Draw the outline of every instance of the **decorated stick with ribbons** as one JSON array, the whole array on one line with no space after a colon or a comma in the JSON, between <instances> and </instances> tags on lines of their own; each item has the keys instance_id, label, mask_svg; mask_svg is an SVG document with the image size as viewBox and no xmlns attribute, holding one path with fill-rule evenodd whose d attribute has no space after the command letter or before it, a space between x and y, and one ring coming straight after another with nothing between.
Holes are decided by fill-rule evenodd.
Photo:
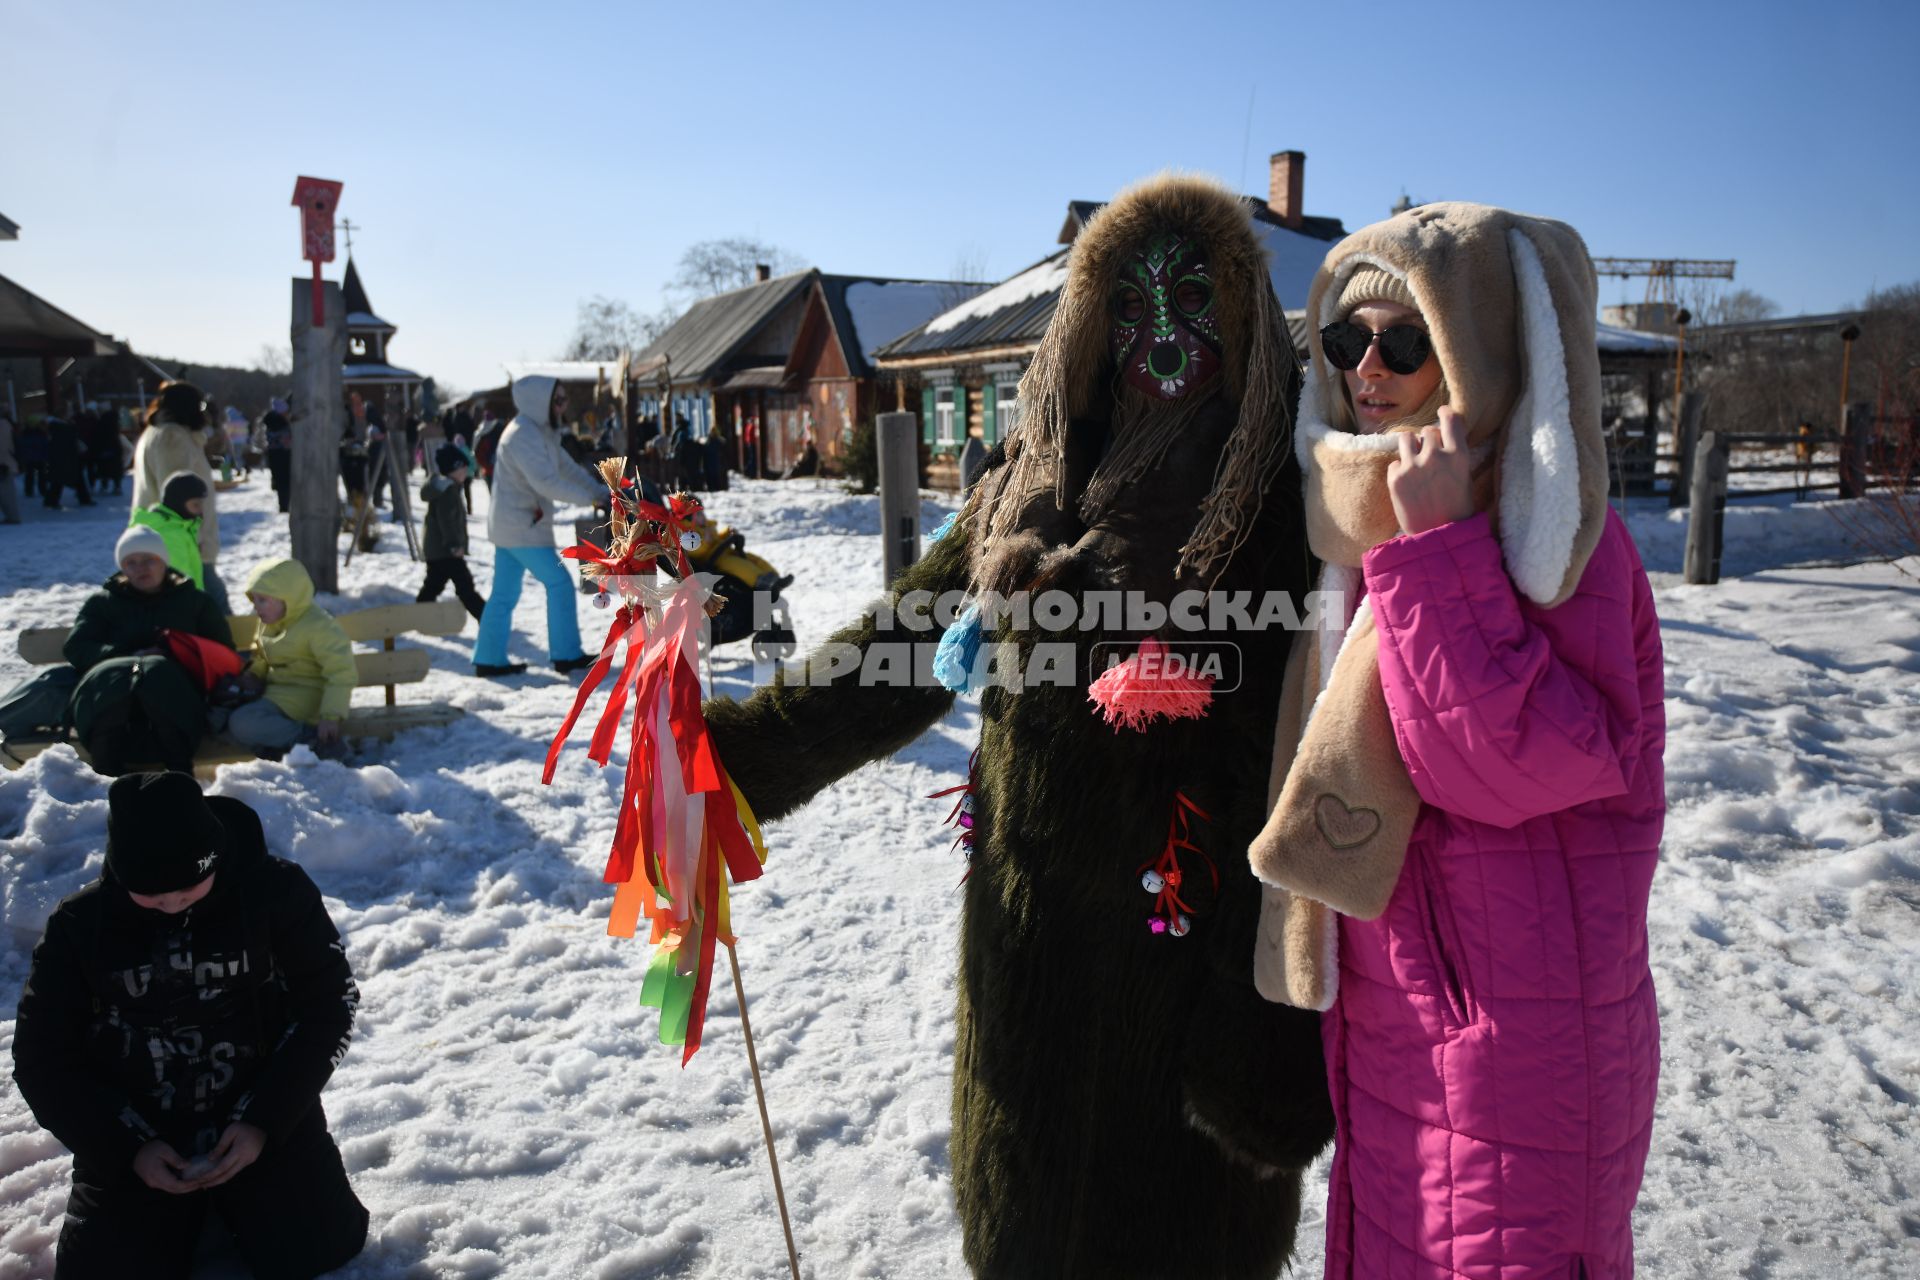
<instances>
[{"instance_id":1,"label":"decorated stick with ribbons","mask_svg":"<svg viewBox=\"0 0 1920 1280\"><path fill-rule=\"evenodd\" d=\"M620 666L590 740L587 757L604 768L632 703L626 775L604 879L615 886L607 932L631 939L644 916L655 954L641 987L640 1002L660 1010L660 1040L681 1047L683 1067L700 1047L717 946L728 953L793 1276L800 1274L731 928L728 886L759 878L767 852L757 820L720 760L701 711L700 661L709 617L725 605L694 572L686 552L698 544L699 502L688 494L673 494L664 504L648 501L624 473L626 459L603 461L599 470L611 493L608 547L585 541L561 552L601 587L596 604L619 604L599 655L548 750L542 781L550 784L563 747L597 689ZM663 582L657 568L664 562L675 570Z\"/></svg>"}]
</instances>

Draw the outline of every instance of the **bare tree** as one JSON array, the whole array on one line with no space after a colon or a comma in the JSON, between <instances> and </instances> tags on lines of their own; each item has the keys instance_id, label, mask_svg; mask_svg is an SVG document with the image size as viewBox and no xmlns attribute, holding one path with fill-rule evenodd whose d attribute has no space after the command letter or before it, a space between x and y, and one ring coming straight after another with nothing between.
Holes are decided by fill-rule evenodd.
<instances>
[{"instance_id":1,"label":"bare tree","mask_svg":"<svg viewBox=\"0 0 1920 1280\"><path fill-rule=\"evenodd\" d=\"M1750 289L1740 288L1724 292L1714 291L1704 299L1694 311L1694 324L1715 325L1748 322L1769 319L1779 314L1780 308L1774 301Z\"/></svg>"},{"instance_id":2,"label":"bare tree","mask_svg":"<svg viewBox=\"0 0 1920 1280\"><path fill-rule=\"evenodd\" d=\"M993 279L988 273L988 250L977 242L970 242L957 249L948 274L948 280L965 283L990 283Z\"/></svg>"},{"instance_id":3,"label":"bare tree","mask_svg":"<svg viewBox=\"0 0 1920 1280\"><path fill-rule=\"evenodd\" d=\"M688 247L681 256L677 272L666 288L668 295L690 302L751 285L756 281L756 267L765 264L776 277L804 268L804 263L790 251L768 243L749 238L734 237L699 242Z\"/></svg>"},{"instance_id":4,"label":"bare tree","mask_svg":"<svg viewBox=\"0 0 1920 1280\"><path fill-rule=\"evenodd\" d=\"M560 358L572 360L616 360L623 349L637 350L651 340L647 327L648 317L639 316L624 300L596 295L579 303L574 333Z\"/></svg>"},{"instance_id":5,"label":"bare tree","mask_svg":"<svg viewBox=\"0 0 1920 1280\"><path fill-rule=\"evenodd\" d=\"M259 371L275 377L284 377L290 374L292 369L292 347L263 344L256 359L256 367Z\"/></svg>"}]
</instances>

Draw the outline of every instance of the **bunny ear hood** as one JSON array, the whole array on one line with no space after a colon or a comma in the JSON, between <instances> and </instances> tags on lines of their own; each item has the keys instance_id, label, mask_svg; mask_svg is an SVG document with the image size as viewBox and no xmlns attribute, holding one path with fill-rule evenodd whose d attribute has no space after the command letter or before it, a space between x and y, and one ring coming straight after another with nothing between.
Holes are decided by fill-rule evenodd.
<instances>
[{"instance_id":1,"label":"bunny ear hood","mask_svg":"<svg viewBox=\"0 0 1920 1280\"><path fill-rule=\"evenodd\" d=\"M1330 322L1347 278L1365 264L1405 280L1427 322L1453 407L1467 420L1470 444L1492 446L1499 469L1495 512L1506 568L1523 594L1540 605L1558 604L1573 592L1604 526L1607 477L1595 326L1597 287L1586 245L1565 223L1481 205L1454 202L1421 206L1356 232L1330 252L1313 284L1308 303L1311 361L1295 445L1304 467L1339 453L1385 453L1395 448L1390 436L1361 436L1346 431L1341 374L1327 363L1317 331Z\"/></svg>"}]
</instances>

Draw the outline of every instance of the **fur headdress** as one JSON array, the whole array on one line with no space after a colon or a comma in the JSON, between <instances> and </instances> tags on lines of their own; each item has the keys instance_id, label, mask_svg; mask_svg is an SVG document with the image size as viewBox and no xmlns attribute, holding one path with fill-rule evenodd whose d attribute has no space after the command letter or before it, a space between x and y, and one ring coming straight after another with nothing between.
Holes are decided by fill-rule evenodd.
<instances>
[{"instance_id":1,"label":"fur headdress","mask_svg":"<svg viewBox=\"0 0 1920 1280\"><path fill-rule=\"evenodd\" d=\"M1191 527L1174 522L1171 532L1183 535L1179 567L1210 581L1251 531L1261 500L1285 462L1299 373L1268 275L1267 256L1242 201L1214 180L1164 173L1128 188L1094 216L1074 243L1065 284L1049 327L1019 386L1020 420L1006 443L1007 467L980 495L976 580L1003 544L1030 525L1038 503L1065 517L1089 518L1086 487L1093 462L1070 460L1069 425L1079 418L1105 417L1119 378L1108 348L1111 294L1129 257L1160 232L1176 231L1201 243L1212 268L1225 351L1222 386L1211 394L1226 397L1237 409L1236 421L1215 467L1214 482ZM1159 463L1171 441L1163 439L1150 449L1107 458L1098 484L1105 494L1140 479Z\"/></svg>"},{"instance_id":2,"label":"fur headdress","mask_svg":"<svg viewBox=\"0 0 1920 1280\"><path fill-rule=\"evenodd\" d=\"M1307 485L1309 544L1324 564L1321 589L1353 602L1365 551L1399 532L1384 477L1399 448L1392 433L1353 434L1341 374L1326 361L1318 330L1337 318L1349 280L1362 271L1402 284L1427 323L1452 407L1462 414L1477 462L1476 498L1494 515L1506 567L1519 592L1539 607L1552 607L1574 592L1605 524L1607 476L1600 421L1594 274L1582 239L1564 224L1470 203L1426 205L1357 232L1330 252L1308 296L1312 358L1295 441ZM1250 847L1250 864L1266 886L1254 975L1267 998L1311 1008L1327 1009L1336 995L1335 912L1369 920L1384 911L1398 878L1420 803L1398 751L1378 672L1378 633L1364 601L1347 617L1323 609L1320 634L1296 644L1286 673L1277 725L1268 823Z\"/></svg>"}]
</instances>

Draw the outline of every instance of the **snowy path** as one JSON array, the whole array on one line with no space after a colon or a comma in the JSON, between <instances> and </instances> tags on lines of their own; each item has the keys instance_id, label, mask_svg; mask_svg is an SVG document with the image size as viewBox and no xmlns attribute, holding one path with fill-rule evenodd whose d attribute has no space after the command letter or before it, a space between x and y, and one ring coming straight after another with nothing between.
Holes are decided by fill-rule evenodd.
<instances>
[{"instance_id":1,"label":"snowy path","mask_svg":"<svg viewBox=\"0 0 1920 1280\"><path fill-rule=\"evenodd\" d=\"M615 780L571 751L551 788L539 787L537 763L572 691L550 672L495 685L465 675L472 630L431 647L434 673L405 696L456 701L470 714L449 731L403 736L357 770L305 756L223 770L218 789L260 808L274 849L311 870L347 936L365 1002L355 1044L324 1098L375 1236L347 1277L780 1277L787 1272L730 985L715 982L705 1047L684 1072L635 1001L648 949L604 937L603 861ZM1668 659L1672 820L1650 920L1666 1032L1659 1121L1637 1222L1642 1275L1664 1277L1920 1275L1920 1136L1914 1133L1920 1056L1920 582L1884 567L1769 569L1845 556L1844 539L1817 509L1772 506L1729 518L1728 583L1689 589L1656 572ZM854 775L769 833L768 874L736 895L739 948L801 1254L814 1277L962 1278L946 1155L959 861L939 826L946 804L921 797L958 779L978 726L969 703L895 760ZM98 872L105 786L59 750L0 780L0 1011L9 1015L26 972L27 944L53 902ZM752 485L713 497L712 507L795 582L793 619L805 645L850 617L879 587L876 504L807 482ZM106 571L121 512L51 514L29 505L29 524L0 536L0 688L26 674L11 647L13 627L64 624ZM0 1280L49 1275L69 1162L8 1087L0 1101ZM279 546L279 524L259 481L222 499L229 586ZM411 599L420 571L392 549L358 558L342 576L348 607ZM1683 525L1649 509L1632 520L1654 569L1673 570ZM520 609L516 657L544 658L542 601L529 592ZM1318 1188L1311 1189L1298 1274L1319 1274ZM715 670L723 692L747 689L745 657L722 650ZM583 630L605 625L582 601Z\"/></svg>"}]
</instances>

